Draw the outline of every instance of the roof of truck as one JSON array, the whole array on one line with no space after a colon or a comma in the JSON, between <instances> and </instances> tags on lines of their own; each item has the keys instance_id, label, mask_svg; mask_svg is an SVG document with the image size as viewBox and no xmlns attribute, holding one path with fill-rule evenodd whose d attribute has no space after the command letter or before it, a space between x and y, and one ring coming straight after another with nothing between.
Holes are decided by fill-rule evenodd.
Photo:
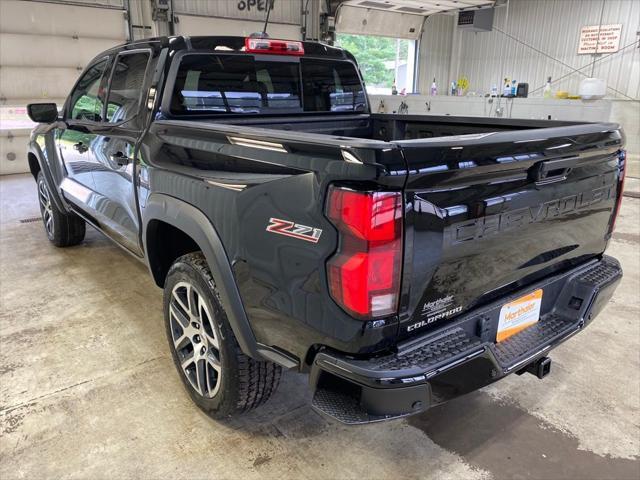
<instances>
[{"instance_id":1,"label":"roof of truck","mask_svg":"<svg viewBox=\"0 0 640 480\"><path fill-rule=\"evenodd\" d=\"M114 47L109 50L126 50L145 47L154 44L160 44L176 51L187 50L228 51L243 52L245 45L246 36L190 36L180 35L178 36L167 36L148 38L128 42ZM304 48L305 55L353 59L352 55L344 49L319 42L309 41L301 41ZM271 40L287 40L298 42L300 40L283 39L267 37Z\"/></svg>"}]
</instances>

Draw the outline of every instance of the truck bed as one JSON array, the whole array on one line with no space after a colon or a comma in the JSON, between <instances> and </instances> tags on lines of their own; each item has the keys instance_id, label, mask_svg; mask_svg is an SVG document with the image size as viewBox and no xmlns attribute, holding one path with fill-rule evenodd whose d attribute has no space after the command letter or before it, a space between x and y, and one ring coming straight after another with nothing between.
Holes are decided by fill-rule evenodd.
<instances>
[{"instance_id":1,"label":"truck bed","mask_svg":"<svg viewBox=\"0 0 640 480\"><path fill-rule=\"evenodd\" d=\"M531 129L561 127L586 124L581 122L576 122L524 119L504 119L500 118L393 114L361 114L343 115L284 116L272 117L242 115L242 119L237 116L204 121L208 123L225 124L327 135L389 141L452 136L479 133L517 131Z\"/></svg>"}]
</instances>

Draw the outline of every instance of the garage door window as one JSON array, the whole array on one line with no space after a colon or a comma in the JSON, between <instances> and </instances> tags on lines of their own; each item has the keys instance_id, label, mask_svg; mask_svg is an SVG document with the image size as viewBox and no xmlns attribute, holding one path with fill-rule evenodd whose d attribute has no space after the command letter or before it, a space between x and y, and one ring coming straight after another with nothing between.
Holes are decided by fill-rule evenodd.
<instances>
[{"instance_id":1,"label":"garage door window","mask_svg":"<svg viewBox=\"0 0 640 480\"><path fill-rule=\"evenodd\" d=\"M103 103L103 93L100 88L101 80L107 64L106 58L88 69L78 82L71 96L70 106L71 120L84 120L96 122L100 122Z\"/></svg>"},{"instance_id":2,"label":"garage door window","mask_svg":"<svg viewBox=\"0 0 640 480\"><path fill-rule=\"evenodd\" d=\"M416 41L376 36L340 34L336 37L338 45L346 49L356 57L366 85L367 93L372 94L391 94L394 89L399 93L414 93L415 74L417 70L416 57Z\"/></svg>"},{"instance_id":3,"label":"garage door window","mask_svg":"<svg viewBox=\"0 0 640 480\"><path fill-rule=\"evenodd\" d=\"M144 84L144 78L150 55L148 52L121 54L117 58L112 75L108 98L106 118L109 123L117 123L132 119L138 112Z\"/></svg>"}]
</instances>

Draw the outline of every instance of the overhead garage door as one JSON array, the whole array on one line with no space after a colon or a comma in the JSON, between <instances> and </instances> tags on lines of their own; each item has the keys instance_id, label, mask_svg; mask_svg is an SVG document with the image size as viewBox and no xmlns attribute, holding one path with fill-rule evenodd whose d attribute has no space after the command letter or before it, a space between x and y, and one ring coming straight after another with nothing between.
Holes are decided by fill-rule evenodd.
<instances>
[{"instance_id":1,"label":"overhead garage door","mask_svg":"<svg viewBox=\"0 0 640 480\"><path fill-rule=\"evenodd\" d=\"M230 19L217 19L219 22L212 22L211 18L187 15L179 15L179 21L176 25L176 33L180 35L217 35L248 36L252 33L262 31L265 22ZM270 23L267 30L269 34L272 38L279 38L295 40L300 38L300 26L275 23Z\"/></svg>"},{"instance_id":2,"label":"overhead garage door","mask_svg":"<svg viewBox=\"0 0 640 480\"><path fill-rule=\"evenodd\" d=\"M252 33L262 31L266 14L268 0L220 0L213 2L201 2L190 0L173 0L174 10L177 18L176 29L176 34L191 35L230 35L247 36ZM267 31L272 38L301 39L301 0L286 0L274 2Z\"/></svg>"},{"instance_id":3,"label":"overhead garage door","mask_svg":"<svg viewBox=\"0 0 640 480\"><path fill-rule=\"evenodd\" d=\"M128 32L123 0L88 0L63 3L20 0L0 0L0 174L15 173L28 171L26 159L26 145L31 126L26 116L25 104L32 102L52 101L61 106L83 67L99 52L127 40Z\"/></svg>"}]
</instances>

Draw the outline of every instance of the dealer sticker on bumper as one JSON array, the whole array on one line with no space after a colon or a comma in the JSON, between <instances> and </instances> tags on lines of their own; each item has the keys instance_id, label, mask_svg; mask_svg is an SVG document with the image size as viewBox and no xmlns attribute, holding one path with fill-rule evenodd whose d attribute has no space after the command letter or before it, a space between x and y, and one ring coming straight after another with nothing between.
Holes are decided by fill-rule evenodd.
<instances>
[{"instance_id":1,"label":"dealer sticker on bumper","mask_svg":"<svg viewBox=\"0 0 640 480\"><path fill-rule=\"evenodd\" d=\"M506 304L501 308L496 341L499 342L504 340L530 326L534 324L539 320L543 290L539 289L531 293Z\"/></svg>"}]
</instances>

